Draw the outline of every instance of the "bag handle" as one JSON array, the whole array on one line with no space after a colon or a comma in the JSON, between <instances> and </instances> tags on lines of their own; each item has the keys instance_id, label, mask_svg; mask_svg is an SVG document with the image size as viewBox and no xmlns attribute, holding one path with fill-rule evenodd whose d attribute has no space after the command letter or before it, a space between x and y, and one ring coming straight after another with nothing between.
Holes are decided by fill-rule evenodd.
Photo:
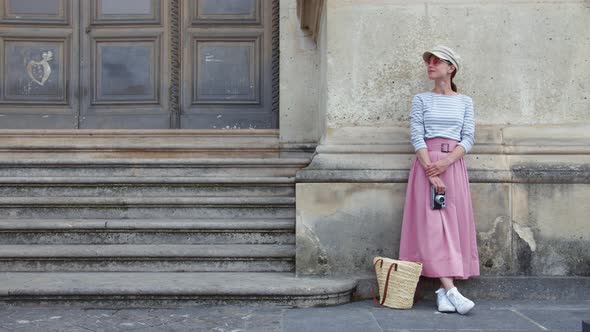
<instances>
[{"instance_id":1,"label":"bag handle","mask_svg":"<svg viewBox=\"0 0 590 332\"><path fill-rule=\"evenodd\" d=\"M395 267L394 271L398 271L398 264L396 263L392 263L388 270L386 280L384 287L384 291L383 298L378 302L376 295L375 296L374 286L371 287L373 299L375 305L380 305L382 306L386 299L388 287L389 282L391 274L391 270ZM379 259L373 264L373 269L376 275L376 264L381 263L380 267L384 266L383 265L383 259Z\"/></svg>"},{"instance_id":2,"label":"bag handle","mask_svg":"<svg viewBox=\"0 0 590 332\"><path fill-rule=\"evenodd\" d=\"M377 305L379 305L375 292L374 286L375 285L371 284L371 290L374 304ZM376 265L379 263L381 263L381 268L383 264L383 259L377 259L373 265L373 271L375 274L376 276Z\"/></svg>"}]
</instances>

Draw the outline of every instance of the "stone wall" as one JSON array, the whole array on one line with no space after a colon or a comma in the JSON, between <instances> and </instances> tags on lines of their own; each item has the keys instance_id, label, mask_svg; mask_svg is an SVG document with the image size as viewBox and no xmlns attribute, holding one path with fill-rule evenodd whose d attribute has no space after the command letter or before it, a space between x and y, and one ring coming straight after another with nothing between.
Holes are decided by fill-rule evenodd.
<instances>
[{"instance_id":1,"label":"stone wall","mask_svg":"<svg viewBox=\"0 0 590 332\"><path fill-rule=\"evenodd\" d=\"M538 1L506 0L476 1L456 0L450 1L418 0L412 1L390 0L328 0L328 74L329 88L327 121L329 127L360 126L405 126L408 121L408 111L412 94L431 89L421 57L422 52L437 44L449 45L463 57L463 67L456 77L460 91L473 97L477 121L481 124L544 124L590 122L590 86L587 79L590 74L590 1Z\"/></svg>"},{"instance_id":2,"label":"stone wall","mask_svg":"<svg viewBox=\"0 0 590 332\"><path fill-rule=\"evenodd\" d=\"M590 198L590 150L587 146L590 125L536 127L539 131L550 134L554 140L535 139L527 127L478 127L477 136L478 144L466 158L470 176L483 275L577 275L590 276L590 254L584 249L590 246L590 224L586 221L590 211L590 204L585 204ZM329 130L325 140L311 164L297 174L297 271L303 274L332 274L370 272L370 258L376 255L398 257L399 237L408 172L414 154L405 129L349 127Z\"/></svg>"},{"instance_id":3,"label":"stone wall","mask_svg":"<svg viewBox=\"0 0 590 332\"><path fill-rule=\"evenodd\" d=\"M434 44L447 44L462 54L464 66L456 79L461 92L474 97L477 126L475 147L466 158L469 171L483 278L528 277L590 277L590 226L586 216L590 214L590 134L590 86L587 81L590 71L590 1L469 1L327 0L324 43L318 50L326 59L320 62L320 86L325 85L323 100L320 92L320 115L324 104L326 127L311 164L297 174L297 274L359 275L371 278L371 259L376 255L397 257L402 214L408 173L414 154L409 141L408 119L412 94L431 89L420 54Z\"/></svg>"}]
</instances>

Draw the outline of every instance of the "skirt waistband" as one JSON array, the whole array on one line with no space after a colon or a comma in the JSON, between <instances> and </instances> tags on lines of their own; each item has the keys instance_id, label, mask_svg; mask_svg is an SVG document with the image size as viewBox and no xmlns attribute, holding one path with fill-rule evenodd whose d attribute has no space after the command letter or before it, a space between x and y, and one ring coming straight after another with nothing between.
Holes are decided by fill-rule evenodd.
<instances>
[{"instance_id":1,"label":"skirt waistband","mask_svg":"<svg viewBox=\"0 0 590 332\"><path fill-rule=\"evenodd\" d=\"M459 142L455 140L446 138L434 137L436 138L431 138L425 139L428 151L437 151L445 153L449 153L453 151L453 150Z\"/></svg>"}]
</instances>

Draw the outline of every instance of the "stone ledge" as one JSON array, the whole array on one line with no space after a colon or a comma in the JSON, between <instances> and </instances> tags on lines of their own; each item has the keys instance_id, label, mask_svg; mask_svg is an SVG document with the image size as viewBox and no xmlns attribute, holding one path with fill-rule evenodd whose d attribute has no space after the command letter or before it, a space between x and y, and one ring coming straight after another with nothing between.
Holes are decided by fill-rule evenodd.
<instances>
[{"instance_id":1,"label":"stone ledge","mask_svg":"<svg viewBox=\"0 0 590 332\"><path fill-rule=\"evenodd\" d=\"M63 304L87 306L123 306L128 307L149 305L158 307L170 305L216 304L221 303L249 304L262 303L304 307L342 304L350 301L352 292L356 286L356 280L349 278L330 278L296 277L291 273L218 273L214 272L200 273L117 273L101 272L99 273L0 273L0 302L15 304Z\"/></svg>"},{"instance_id":2,"label":"stone ledge","mask_svg":"<svg viewBox=\"0 0 590 332\"><path fill-rule=\"evenodd\" d=\"M164 176L160 177L148 176L111 176L95 177L83 176L61 177L49 177L45 176L35 177L6 177L0 177L0 184L5 185L19 186L42 185L106 185L110 184L115 185L159 185L163 186L170 185L195 184L212 185L222 184L249 185L288 185L294 183L294 177L266 176L255 177L253 176L217 176L213 177L197 176Z\"/></svg>"},{"instance_id":3,"label":"stone ledge","mask_svg":"<svg viewBox=\"0 0 590 332\"><path fill-rule=\"evenodd\" d=\"M587 143L590 138L590 124L564 124L557 125L512 126L508 125L478 125L476 129L475 146L471 153L497 153L508 154L513 153L520 154L530 149L531 153L538 153L544 149L553 153L564 153L561 149L566 148L565 153L572 153L576 151L587 154L590 150ZM410 136L408 127L344 127L342 128L327 128L326 134L318 148L318 152L325 153L331 152L336 153L363 151L387 153L415 153L409 141Z\"/></svg>"},{"instance_id":4,"label":"stone ledge","mask_svg":"<svg viewBox=\"0 0 590 332\"><path fill-rule=\"evenodd\" d=\"M252 130L248 129L238 130L10 130L2 129L0 133L0 158L5 159L40 159L71 158L88 159L119 158L123 159L134 158L192 158L196 157L207 158L234 158L238 157L249 158L277 158L280 154L279 130L274 129L264 130Z\"/></svg>"},{"instance_id":5,"label":"stone ledge","mask_svg":"<svg viewBox=\"0 0 590 332\"><path fill-rule=\"evenodd\" d=\"M468 155L483 154L520 155L550 154L555 155L582 154L590 154L590 146L572 145L512 145L485 143L477 143ZM409 154L414 155L414 150L410 143L392 143L390 144L332 144L334 145L327 144L318 146L315 152L326 154Z\"/></svg>"},{"instance_id":6,"label":"stone ledge","mask_svg":"<svg viewBox=\"0 0 590 332\"><path fill-rule=\"evenodd\" d=\"M469 178L470 183L590 183L590 170L577 167L565 168L558 166L551 167L550 165L533 165L529 167L524 167L520 166L509 171L497 170L468 170ZM403 183L407 183L410 170L319 170L308 169L297 172L296 183Z\"/></svg>"},{"instance_id":7,"label":"stone ledge","mask_svg":"<svg viewBox=\"0 0 590 332\"><path fill-rule=\"evenodd\" d=\"M0 245L0 257L1 261L24 259L37 259L35 260L66 258L74 260L79 259L98 259L113 260L125 258L130 259L162 259L179 260L195 258L237 260L244 258L292 258L295 253L295 245L255 244L188 244L184 245L168 244L123 244L89 245L78 244L74 245L40 245L26 244L24 245Z\"/></svg>"},{"instance_id":8,"label":"stone ledge","mask_svg":"<svg viewBox=\"0 0 590 332\"><path fill-rule=\"evenodd\" d=\"M579 277L573 276L569 277L553 276L483 276L465 280L457 280L456 284L466 296L471 296L474 300L481 299L494 299L499 300L503 299L518 300L587 300L590 296L590 277ZM371 299L371 287L376 287L376 280L374 274L356 275L358 283L355 299ZM429 278L421 278L416 296L425 300L434 300L434 291L439 288L439 281Z\"/></svg>"},{"instance_id":9,"label":"stone ledge","mask_svg":"<svg viewBox=\"0 0 590 332\"><path fill-rule=\"evenodd\" d=\"M30 231L54 231L71 232L86 230L102 230L107 231L120 230L137 231L135 230L168 231L260 231L292 231L295 227L295 221L291 219L285 218L265 219L261 218L249 219L202 219L195 218L191 219L45 219L41 220L37 219L0 219L0 232L5 231L13 231L18 230L23 232Z\"/></svg>"},{"instance_id":10,"label":"stone ledge","mask_svg":"<svg viewBox=\"0 0 590 332\"><path fill-rule=\"evenodd\" d=\"M33 159L0 159L0 166L5 167L40 167L57 166L61 167L68 166L82 166L86 167L96 166L103 167L107 166L116 167L156 167L160 166L164 167L169 166L187 167L210 166L216 167L220 166L247 167L251 166L280 167L298 167L307 165L311 161L307 158L238 158L234 157L226 158L177 158L173 159L165 158L140 158L134 159L114 158L90 160L70 157L55 159L51 158L43 159L39 158Z\"/></svg>"},{"instance_id":11,"label":"stone ledge","mask_svg":"<svg viewBox=\"0 0 590 332\"><path fill-rule=\"evenodd\" d=\"M555 125L553 126L479 126L477 130L476 145L465 158L469 170L470 180L475 183L590 183L590 146L587 144L590 138L590 125ZM398 183L407 182L408 172L415 155L409 140L408 128L394 127L381 128L351 127L349 128L329 128L308 167L297 171L296 182L389 182Z\"/></svg>"},{"instance_id":12,"label":"stone ledge","mask_svg":"<svg viewBox=\"0 0 590 332\"><path fill-rule=\"evenodd\" d=\"M207 206L226 207L234 206L245 207L251 206L260 207L275 207L284 206L291 207L295 205L295 197L226 197L222 196L184 197L180 196L176 197L67 197L63 197L0 197L0 207L4 208L11 207L83 207L87 206L92 207L96 206L103 207L111 206L118 207L199 207Z\"/></svg>"}]
</instances>

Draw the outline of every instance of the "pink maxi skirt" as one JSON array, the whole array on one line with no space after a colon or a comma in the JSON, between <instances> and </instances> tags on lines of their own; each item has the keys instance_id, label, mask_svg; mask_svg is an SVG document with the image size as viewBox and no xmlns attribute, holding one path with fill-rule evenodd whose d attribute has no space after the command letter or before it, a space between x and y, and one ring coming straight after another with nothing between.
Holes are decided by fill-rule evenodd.
<instances>
[{"instance_id":1,"label":"pink maxi skirt","mask_svg":"<svg viewBox=\"0 0 590 332\"><path fill-rule=\"evenodd\" d=\"M440 176L446 187L446 207L442 209L431 209L430 203L431 185L420 162L415 158L410 172L403 215L399 256L400 260L414 261L423 263L422 275L430 278L451 277L458 279L466 279L470 277L479 275L479 261L472 203L466 166L463 158L456 161ZM449 144L448 151L452 151L458 142L444 138L432 138L426 140L430 158L432 162L445 158L448 154L440 150L446 150L446 145L441 149L441 145Z\"/></svg>"}]
</instances>

